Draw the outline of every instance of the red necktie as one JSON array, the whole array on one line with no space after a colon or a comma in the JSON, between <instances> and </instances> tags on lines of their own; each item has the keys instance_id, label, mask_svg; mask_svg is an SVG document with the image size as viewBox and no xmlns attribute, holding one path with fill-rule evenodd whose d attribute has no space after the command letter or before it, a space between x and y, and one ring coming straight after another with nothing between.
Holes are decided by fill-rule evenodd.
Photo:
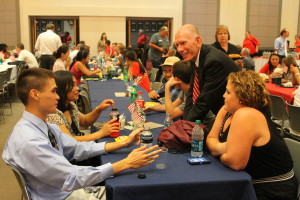
<instances>
[{"instance_id":1,"label":"red necktie","mask_svg":"<svg viewBox=\"0 0 300 200\"><path fill-rule=\"evenodd\" d=\"M193 72L195 73L194 77L193 92L193 93L192 99L193 105L198 97L199 97L200 93L199 80L198 75L199 77L199 68L196 66L194 66L195 71Z\"/></svg>"}]
</instances>

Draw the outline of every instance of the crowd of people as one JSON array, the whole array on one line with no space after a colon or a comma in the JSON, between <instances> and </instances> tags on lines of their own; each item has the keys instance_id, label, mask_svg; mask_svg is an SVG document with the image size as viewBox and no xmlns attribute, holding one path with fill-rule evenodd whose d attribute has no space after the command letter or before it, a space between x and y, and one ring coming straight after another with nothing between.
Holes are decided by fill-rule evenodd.
<instances>
[{"instance_id":1,"label":"crowd of people","mask_svg":"<svg viewBox=\"0 0 300 200\"><path fill-rule=\"evenodd\" d=\"M210 131L207 137L207 147L213 156L218 156L223 164L235 170L244 170L249 173L253 180L253 185L258 199L295 199L297 192L297 181L293 171L293 161L286 145L270 115L270 100L263 80L259 74L254 71L255 66L252 57L258 55L260 42L247 30L243 44L241 51L233 44L229 43L230 35L228 27L220 24L216 30L214 44L203 44L199 29L193 24L185 24L175 32L174 46L170 47L168 27L164 26L149 39L142 30L139 32L138 47L145 50L145 46L149 45L149 58L153 67L158 69L155 81L163 84L156 90L152 90L146 68L141 59L145 51L140 52L135 49L127 48L121 43L111 43L103 32L97 44L97 53L102 57L107 58L122 70L126 71L130 78L137 80L138 84L147 91L150 98L161 101L157 105L145 107L145 111L167 112L174 119L183 119L189 121L200 120ZM80 130L80 126L88 126L94 123L104 110L114 105L114 99L106 99L88 114L79 113L76 103L79 97L79 87L82 76L92 76L101 72L100 69L90 70L88 64L90 60L90 47L81 41L71 53L69 46L71 35L67 32L60 36L54 33L54 24L47 24L47 31L38 36L35 47L41 54L39 69L33 54L26 50L21 42L16 45L16 50L19 54L18 59L26 62L31 67L19 75L16 84L17 95L25 106L24 114L13 130L2 155L5 162L18 168L25 177L28 186L34 199L72 199L72 196L87 195L81 188L94 185L117 173L130 168L139 168L152 163L158 156L157 145L146 150L144 146L133 150L125 159L118 162L95 167L80 166L69 164L74 159L81 160L127 147L139 142L140 129L133 131L125 141L120 143L94 143L97 139L107 136L118 128L112 125L113 120L108 122L97 132L85 136ZM293 57L287 55L287 43L286 39L289 35L288 29L283 29L274 44L274 52L270 56L268 63L260 70L271 78L279 76L275 68L283 68L283 79L300 85L299 68ZM99 187L93 195L100 199L105 197L104 187ZM243 58L242 63L235 62L228 54L241 54ZM36 158L34 166L30 165L32 156ZM44 174L45 169L51 176ZM297 40L295 46L300 46Z\"/></svg>"}]
</instances>

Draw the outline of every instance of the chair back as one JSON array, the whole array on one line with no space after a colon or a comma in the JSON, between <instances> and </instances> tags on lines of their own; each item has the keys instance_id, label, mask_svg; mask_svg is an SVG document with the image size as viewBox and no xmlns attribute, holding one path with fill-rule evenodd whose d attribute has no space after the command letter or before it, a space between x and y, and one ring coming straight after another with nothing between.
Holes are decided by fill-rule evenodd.
<instances>
[{"instance_id":1,"label":"chair back","mask_svg":"<svg viewBox=\"0 0 300 200\"><path fill-rule=\"evenodd\" d=\"M21 189L23 197L26 200L31 200L29 193L27 189L25 181L23 176L20 172L19 170L14 167L9 165L9 166L12 170L15 175Z\"/></svg>"},{"instance_id":2,"label":"chair back","mask_svg":"<svg viewBox=\"0 0 300 200\"><path fill-rule=\"evenodd\" d=\"M151 82L151 90L156 90L160 88L162 84L161 82Z\"/></svg>"},{"instance_id":3,"label":"chair back","mask_svg":"<svg viewBox=\"0 0 300 200\"><path fill-rule=\"evenodd\" d=\"M4 91L4 86L5 82L6 72L1 72L0 75L0 91Z\"/></svg>"},{"instance_id":4,"label":"chair back","mask_svg":"<svg viewBox=\"0 0 300 200\"><path fill-rule=\"evenodd\" d=\"M153 66L151 70L150 73L151 71L151 76L149 78L150 82L155 82L156 77L158 69L159 68L154 68Z\"/></svg>"},{"instance_id":5,"label":"chair back","mask_svg":"<svg viewBox=\"0 0 300 200\"><path fill-rule=\"evenodd\" d=\"M86 114L92 111L91 106L89 99L89 96L87 92L85 91L80 91L80 96L82 101L83 107L82 111L80 112L84 112L82 113Z\"/></svg>"},{"instance_id":6,"label":"chair back","mask_svg":"<svg viewBox=\"0 0 300 200\"><path fill-rule=\"evenodd\" d=\"M294 106L290 104L288 104L288 108L289 120L290 128L292 129L293 133L295 133L299 135L300 135L300 107Z\"/></svg>"},{"instance_id":7,"label":"chair back","mask_svg":"<svg viewBox=\"0 0 300 200\"><path fill-rule=\"evenodd\" d=\"M12 70L12 68L7 68L7 71L5 75L5 83L9 83L10 81Z\"/></svg>"},{"instance_id":8,"label":"chair back","mask_svg":"<svg viewBox=\"0 0 300 200\"><path fill-rule=\"evenodd\" d=\"M283 137L284 121L288 119L288 116L286 108L286 104L282 97L274 95L270 95L271 103L271 114L273 119L277 120L281 120L281 134Z\"/></svg>"},{"instance_id":9,"label":"chair back","mask_svg":"<svg viewBox=\"0 0 300 200\"><path fill-rule=\"evenodd\" d=\"M291 154L293 160L294 166L294 172L298 180L298 192L297 196L299 197L300 193L300 186L299 182L300 178L300 156L299 152L300 148L300 142L297 141L289 138L284 138L285 141Z\"/></svg>"}]
</instances>

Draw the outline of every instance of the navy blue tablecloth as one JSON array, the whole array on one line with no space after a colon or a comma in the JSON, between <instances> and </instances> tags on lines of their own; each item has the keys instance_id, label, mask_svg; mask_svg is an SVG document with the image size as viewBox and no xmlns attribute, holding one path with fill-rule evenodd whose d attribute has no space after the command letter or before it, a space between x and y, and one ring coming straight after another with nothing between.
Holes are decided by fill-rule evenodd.
<instances>
[{"instance_id":1,"label":"navy blue tablecloth","mask_svg":"<svg viewBox=\"0 0 300 200\"><path fill-rule=\"evenodd\" d=\"M188 200L199 199L203 200L208 199L216 200L220 199L225 200L252 200L256 199L255 193L251 182L251 178L245 171L234 171L224 166L218 159L213 157L207 152L203 155L211 160L211 164L201 165L196 165L192 166L187 163L187 159L190 157L190 153L180 154L172 154L168 153L167 164L167 168L163 170L155 169L155 163L140 169L134 169L121 172L114 177L106 180L105 185L108 200L175 200L184 199ZM129 97L115 97L114 92L126 92L126 85L121 80L109 80L105 82L89 81L90 94L92 107L95 108L103 99L112 98L116 101L115 105L121 114L125 113L127 120L130 120L130 114L127 108L130 101ZM113 163L126 157L136 146L124 149L105 155L100 156L103 164L109 162ZM163 113L147 113L147 121L163 123L165 116ZM107 121L111 108L101 114L98 121ZM162 128L158 128L150 130L154 135L154 144ZM138 178L138 173L146 173L146 179ZM131 131L123 130L120 135L128 135ZM151 101L146 93L143 96L146 101ZM113 138L103 138L104 141L112 142Z\"/></svg>"}]
</instances>

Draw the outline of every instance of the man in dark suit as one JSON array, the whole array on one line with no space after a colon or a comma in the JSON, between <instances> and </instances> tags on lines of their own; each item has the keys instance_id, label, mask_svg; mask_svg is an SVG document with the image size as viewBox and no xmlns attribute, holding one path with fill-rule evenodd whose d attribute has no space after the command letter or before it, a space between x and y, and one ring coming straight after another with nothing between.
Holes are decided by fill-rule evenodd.
<instances>
[{"instance_id":1,"label":"man in dark suit","mask_svg":"<svg viewBox=\"0 0 300 200\"><path fill-rule=\"evenodd\" d=\"M190 121L194 121L198 119L202 120L202 122L210 128L214 119L211 117L207 117L210 110L216 115L224 103L223 96L226 89L227 79L228 73L239 71L238 66L224 53L209 45L202 44L202 39L196 26L191 24L185 24L177 32L175 36L175 42L177 47L177 51L182 55L184 61L190 61L194 67L194 72L191 79L190 88L187 96L186 105L184 111L184 119Z\"/></svg>"}]
</instances>

